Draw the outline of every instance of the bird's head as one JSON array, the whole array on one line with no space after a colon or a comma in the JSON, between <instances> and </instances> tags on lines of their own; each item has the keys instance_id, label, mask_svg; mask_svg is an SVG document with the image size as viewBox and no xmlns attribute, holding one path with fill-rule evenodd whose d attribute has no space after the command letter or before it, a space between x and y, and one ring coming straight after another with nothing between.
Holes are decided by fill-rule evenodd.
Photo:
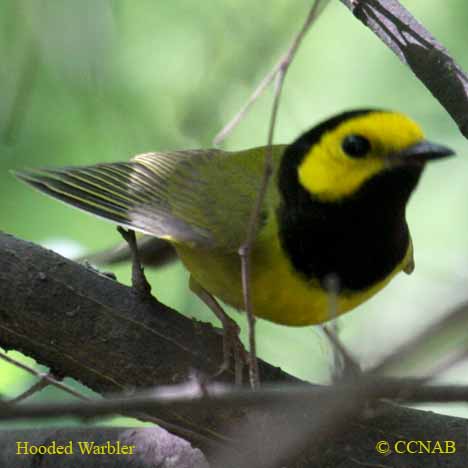
<instances>
[{"instance_id":1,"label":"bird's head","mask_svg":"<svg viewBox=\"0 0 468 468\"><path fill-rule=\"evenodd\" d=\"M305 133L286 149L282 164L283 187L288 184L291 191L291 178L295 178L295 184L300 190L305 191L316 200L327 202L338 202L349 198L358 193L370 181L382 174L394 171L396 175L406 168L419 174L426 162L455 154L451 149L425 140L421 128L413 121L402 113L376 110L358 110L344 113L327 120Z\"/></svg>"}]
</instances>

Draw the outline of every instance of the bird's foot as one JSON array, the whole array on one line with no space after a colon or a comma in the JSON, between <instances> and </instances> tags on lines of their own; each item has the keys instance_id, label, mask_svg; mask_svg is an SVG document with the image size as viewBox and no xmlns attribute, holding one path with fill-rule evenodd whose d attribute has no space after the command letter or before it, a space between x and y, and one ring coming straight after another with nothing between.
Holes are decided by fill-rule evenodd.
<instances>
[{"instance_id":1,"label":"bird's foot","mask_svg":"<svg viewBox=\"0 0 468 468\"><path fill-rule=\"evenodd\" d=\"M236 384L242 384L243 370L244 365L247 361L247 354L239 336L240 328L233 319L229 317L213 295L206 290L192 277L190 279L190 289L205 303L221 322L223 331L223 360L220 367L210 378L212 379L231 369L231 365L232 357L234 360L234 366L235 380Z\"/></svg>"},{"instance_id":2,"label":"bird's foot","mask_svg":"<svg viewBox=\"0 0 468 468\"><path fill-rule=\"evenodd\" d=\"M151 287L145 276L144 271L139 258L138 249L134 230L126 230L120 226L116 228L128 245L130 250L132 262L132 287L140 294L142 298L151 298Z\"/></svg>"},{"instance_id":3,"label":"bird's foot","mask_svg":"<svg viewBox=\"0 0 468 468\"><path fill-rule=\"evenodd\" d=\"M222 318L223 336L223 361L219 369L211 378L215 378L230 369L232 360L234 361L234 365L235 381L236 385L242 385L244 365L248 363L248 354L245 349L239 335L240 333L240 328L236 322L228 316L226 315Z\"/></svg>"}]
</instances>

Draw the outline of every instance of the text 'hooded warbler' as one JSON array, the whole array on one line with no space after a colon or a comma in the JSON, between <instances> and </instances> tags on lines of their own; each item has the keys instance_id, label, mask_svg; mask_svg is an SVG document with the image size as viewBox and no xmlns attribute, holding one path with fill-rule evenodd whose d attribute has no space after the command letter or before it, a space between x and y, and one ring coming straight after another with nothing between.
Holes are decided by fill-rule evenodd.
<instances>
[{"instance_id":1,"label":"text 'hooded warbler'","mask_svg":"<svg viewBox=\"0 0 468 468\"><path fill-rule=\"evenodd\" d=\"M352 309L378 292L400 271L411 272L414 264L412 242L405 214L406 206L420 178L426 163L454 154L449 148L427 141L418 125L402 113L374 110L356 110L335 116L310 129L291 144L273 146L274 173L264 203L252 252L251 282L253 311L255 315L282 324L299 326L319 323L329 319L326 279L332 274L339 279L338 314ZM45 193L76 207L115 223L170 242L195 281L211 294L238 309L243 309L241 272L238 249L244 238L263 172L266 147L259 147L242 151L229 152L216 149L149 153L137 155L131 161L60 169L41 169L18 172L17 176Z\"/></svg>"}]
</instances>

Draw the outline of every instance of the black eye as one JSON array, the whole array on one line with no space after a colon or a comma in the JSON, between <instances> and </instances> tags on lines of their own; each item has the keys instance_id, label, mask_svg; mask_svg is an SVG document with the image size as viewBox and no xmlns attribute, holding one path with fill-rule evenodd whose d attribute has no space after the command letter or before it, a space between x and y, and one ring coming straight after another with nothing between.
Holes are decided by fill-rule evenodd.
<instances>
[{"instance_id":1,"label":"black eye","mask_svg":"<svg viewBox=\"0 0 468 468\"><path fill-rule=\"evenodd\" d=\"M360 135L351 134L345 137L342 142L342 148L345 153L350 156L356 158L363 157L371 150L371 145L368 139Z\"/></svg>"}]
</instances>

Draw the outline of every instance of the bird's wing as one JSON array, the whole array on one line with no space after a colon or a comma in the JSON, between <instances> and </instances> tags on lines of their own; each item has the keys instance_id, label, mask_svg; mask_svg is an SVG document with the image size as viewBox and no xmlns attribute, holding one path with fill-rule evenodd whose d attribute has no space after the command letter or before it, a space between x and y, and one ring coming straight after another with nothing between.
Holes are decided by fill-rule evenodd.
<instances>
[{"instance_id":1,"label":"bird's wing","mask_svg":"<svg viewBox=\"0 0 468 468\"><path fill-rule=\"evenodd\" d=\"M41 191L69 204L120 225L157 237L172 241L211 248L236 249L244 238L247 224L261 180L265 150L258 148L239 152L226 152L218 150L199 150L141 154L133 158L130 162L97 164L93 166L44 169L17 172L17 176ZM276 168L284 146L274 146L273 159ZM276 190L270 189L266 199L266 207L273 206Z\"/></svg>"}]
</instances>

